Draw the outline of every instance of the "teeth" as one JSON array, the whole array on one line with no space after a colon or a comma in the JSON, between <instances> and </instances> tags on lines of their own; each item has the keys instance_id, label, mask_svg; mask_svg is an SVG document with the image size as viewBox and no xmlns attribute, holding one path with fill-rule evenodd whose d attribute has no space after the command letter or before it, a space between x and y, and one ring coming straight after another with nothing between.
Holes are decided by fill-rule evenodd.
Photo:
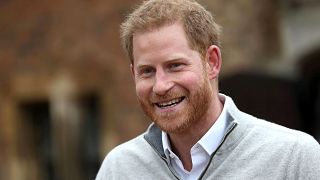
<instances>
[{"instance_id":1,"label":"teeth","mask_svg":"<svg viewBox=\"0 0 320 180\"><path fill-rule=\"evenodd\" d=\"M180 98L174 99L170 101L161 103L157 103L158 106L161 107L166 107L174 105L182 101L183 98L182 97Z\"/></svg>"}]
</instances>

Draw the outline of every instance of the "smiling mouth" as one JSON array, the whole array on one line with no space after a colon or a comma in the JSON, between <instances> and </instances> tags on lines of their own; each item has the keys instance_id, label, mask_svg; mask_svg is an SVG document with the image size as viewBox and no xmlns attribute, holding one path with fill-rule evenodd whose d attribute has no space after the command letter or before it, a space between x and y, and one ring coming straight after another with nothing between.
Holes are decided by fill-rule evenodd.
<instances>
[{"instance_id":1,"label":"smiling mouth","mask_svg":"<svg viewBox=\"0 0 320 180\"><path fill-rule=\"evenodd\" d=\"M169 101L159 103L155 103L156 106L160 108L167 108L175 106L181 102L186 98L184 97L180 97Z\"/></svg>"}]
</instances>

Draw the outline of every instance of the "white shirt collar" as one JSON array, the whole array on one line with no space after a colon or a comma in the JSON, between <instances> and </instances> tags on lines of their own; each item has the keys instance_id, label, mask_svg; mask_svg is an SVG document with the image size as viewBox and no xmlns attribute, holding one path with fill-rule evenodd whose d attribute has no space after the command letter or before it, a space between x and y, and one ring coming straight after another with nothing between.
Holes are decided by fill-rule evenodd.
<instances>
[{"instance_id":1,"label":"white shirt collar","mask_svg":"<svg viewBox=\"0 0 320 180\"><path fill-rule=\"evenodd\" d=\"M168 135L166 132L162 131L162 141L163 147L165 154L167 157L168 159L169 157L169 155L171 151L171 146L169 142Z\"/></svg>"},{"instance_id":2,"label":"white shirt collar","mask_svg":"<svg viewBox=\"0 0 320 180\"><path fill-rule=\"evenodd\" d=\"M206 133L197 143L198 144L210 155L217 149L224 136L226 128L227 116L227 110L229 106L231 99L228 97L221 94L219 96L220 101L224 104L223 107L223 109L221 113L216 121L212 126Z\"/></svg>"}]
</instances>

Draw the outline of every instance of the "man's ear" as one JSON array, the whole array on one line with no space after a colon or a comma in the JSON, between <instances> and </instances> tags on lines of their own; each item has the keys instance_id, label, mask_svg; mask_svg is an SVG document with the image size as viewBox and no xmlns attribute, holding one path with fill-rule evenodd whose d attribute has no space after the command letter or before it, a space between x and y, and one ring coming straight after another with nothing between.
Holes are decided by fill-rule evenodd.
<instances>
[{"instance_id":1,"label":"man's ear","mask_svg":"<svg viewBox=\"0 0 320 180\"><path fill-rule=\"evenodd\" d=\"M135 75L134 66L131 62L130 66L131 72L132 77L135 83Z\"/></svg>"},{"instance_id":2,"label":"man's ear","mask_svg":"<svg viewBox=\"0 0 320 180\"><path fill-rule=\"evenodd\" d=\"M206 68L208 76L210 80L217 78L220 72L222 60L221 57L221 52L219 47L215 45L211 45L207 50L206 57Z\"/></svg>"}]
</instances>

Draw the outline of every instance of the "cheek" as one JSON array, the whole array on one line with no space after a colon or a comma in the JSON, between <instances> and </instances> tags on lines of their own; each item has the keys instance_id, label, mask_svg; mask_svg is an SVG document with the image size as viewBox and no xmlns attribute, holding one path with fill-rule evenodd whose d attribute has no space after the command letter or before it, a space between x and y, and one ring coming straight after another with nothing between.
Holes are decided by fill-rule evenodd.
<instances>
[{"instance_id":1,"label":"cheek","mask_svg":"<svg viewBox=\"0 0 320 180\"><path fill-rule=\"evenodd\" d=\"M147 84L149 83L139 82L137 83L136 84L136 93L138 97L138 98L142 99L140 98L146 98L148 95L151 89L151 87Z\"/></svg>"},{"instance_id":2,"label":"cheek","mask_svg":"<svg viewBox=\"0 0 320 180\"><path fill-rule=\"evenodd\" d=\"M202 84L203 84L204 80L203 76L196 73L187 73L189 74L182 75L180 80L181 84L181 85L190 90L194 89L198 87Z\"/></svg>"}]
</instances>

